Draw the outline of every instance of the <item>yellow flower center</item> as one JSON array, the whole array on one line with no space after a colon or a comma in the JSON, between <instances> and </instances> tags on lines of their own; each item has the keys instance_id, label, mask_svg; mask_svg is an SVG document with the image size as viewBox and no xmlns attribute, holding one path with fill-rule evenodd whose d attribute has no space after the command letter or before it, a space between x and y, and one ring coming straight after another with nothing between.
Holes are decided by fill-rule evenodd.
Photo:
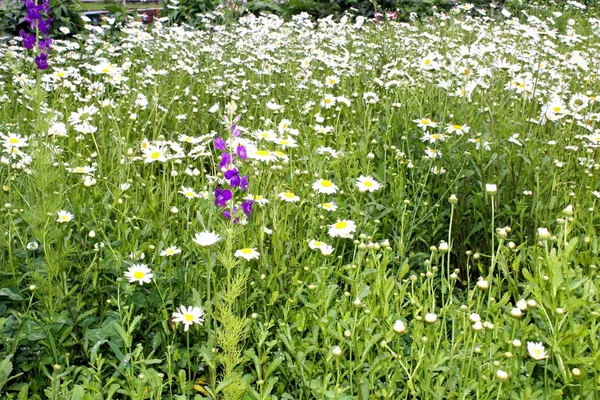
<instances>
[{"instance_id":1,"label":"yellow flower center","mask_svg":"<svg viewBox=\"0 0 600 400\"><path fill-rule=\"evenodd\" d=\"M284 195L286 198L293 198L295 197L294 193L290 192L285 192Z\"/></svg>"},{"instance_id":2,"label":"yellow flower center","mask_svg":"<svg viewBox=\"0 0 600 400\"><path fill-rule=\"evenodd\" d=\"M453 128L457 130L462 130L462 126L460 125L453 125Z\"/></svg>"},{"instance_id":3,"label":"yellow flower center","mask_svg":"<svg viewBox=\"0 0 600 400\"><path fill-rule=\"evenodd\" d=\"M133 277L136 279L140 279L144 278L145 274L145 273L141 271L137 271L133 273Z\"/></svg>"},{"instance_id":4,"label":"yellow flower center","mask_svg":"<svg viewBox=\"0 0 600 400\"><path fill-rule=\"evenodd\" d=\"M424 62L424 64L428 66L429 65L431 64L431 59L426 59Z\"/></svg>"},{"instance_id":5,"label":"yellow flower center","mask_svg":"<svg viewBox=\"0 0 600 400\"><path fill-rule=\"evenodd\" d=\"M75 170L76 173L82 173L86 170L82 167L77 167Z\"/></svg>"},{"instance_id":6,"label":"yellow flower center","mask_svg":"<svg viewBox=\"0 0 600 400\"><path fill-rule=\"evenodd\" d=\"M364 186L368 187L372 187L373 185L373 183L369 181L365 181L364 184Z\"/></svg>"},{"instance_id":7,"label":"yellow flower center","mask_svg":"<svg viewBox=\"0 0 600 400\"><path fill-rule=\"evenodd\" d=\"M151 158L153 159L157 159L161 156L161 152L159 151L155 151L151 153Z\"/></svg>"},{"instance_id":8,"label":"yellow flower center","mask_svg":"<svg viewBox=\"0 0 600 400\"><path fill-rule=\"evenodd\" d=\"M186 196L190 197L194 197L195 195L196 194L190 191L186 191L185 194Z\"/></svg>"},{"instance_id":9,"label":"yellow flower center","mask_svg":"<svg viewBox=\"0 0 600 400\"><path fill-rule=\"evenodd\" d=\"M346 223L348 222L340 221L342 222L338 222L333 226L337 229L342 229L346 228L348 224Z\"/></svg>"},{"instance_id":10,"label":"yellow flower center","mask_svg":"<svg viewBox=\"0 0 600 400\"><path fill-rule=\"evenodd\" d=\"M323 243L319 241L316 241L312 244L316 247L320 247L324 244Z\"/></svg>"},{"instance_id":11,"label":"yellow flower center","mask_svg":"<svg viewBox=\"0 0 600 400\"><path fill-rule=\"evenodd\" d=\"M9 141L11 144L15 144L19 143L19 139L17 138L10 138Z\"/></svg>"},{"instance_id":12,"label":"yellow flower center","mask_svg":"<svg viewBox=\"0 0 600 400\"><path fill-rule=\"evenodd\" d=\"M553 112L556 113L560 112L562 108L560 106L556 106L553 108Z\"/></svg>"},{"instance_id":13,"label":"yellow flower center","mask_svg":"<svg viewBox=\"0 0 600 400\"><path fill-rule=\"evenodd\" d=\"M268 156L270 155L269 151L265 150L260 150L256 151L256 154L260 156Z\"/></svg>"},{"instance_id":14,"label":"yellow flower center","mask_svg":"<svg viewBox=\"0 0 600 400\"><path fill-rule=\"evenodd\" d=\"M329 82L332 86L334 84L337 82L333 79L330 79Z\"/></svg>"},{"instance_id":15,"label":"yellow flower center","mask_svg":"<svg viewBox=\"0 0 600 400\"><path fill-rule=\"evenodd\" d=\"M60 217L62 221L68 221L69 219L69 217L65 215L63 215Z\"/></svg>"},{"instance_id":16,"label":"yellow flower center","mask_svg":"<svg viewBox=\"0 0 600 400\"><path fill-rule=\"evenodd\" d=\"M280 143L280 145L288 145L289 143L289 141L287 140L281 140Z\"/></svg>"},{"instance_id":17,"label":"yellow flower center","mask_svg":"<svg viewBox=\"0 0 600 400\"><path fill-rule=\"evenodd\" d=\"M194 320L194 316L191 314L184 314L184 317L186 321L190 321L190 322Z\"/></svg>"},{"instance_id":18,"label":"yellow flower center","mask_svg":"<svg viewBox=\"0 0 600 400\"><path fill-rule=\"evenodd\" d=\"M331 181L327 180L322 180L321 183L322 186L325 187L329 187L333 186L333 183Z\"/></svg>"},{"instance_id":19,"label":"yellow flower center","mask_svg":"<svg viewBox=\"0 0 600 400\"><path fill-rule=\"evenodd\" d=\"M422 119L420 122L422 123L420 124L426 125L430 124L430 121L426 119Z\"/></svg>"},{"instance_id":20,"label":"yellow flower center","mask_svg":"<svg viewBox=\"0 0 600 400\"><path fill-rule=\"evenodd\" d=\"M332 208L332 204L330 203L323 203L322 206L323 208L328 209Z\"/></svg>"},{"instance_id":21,"label":"yellow flower center","mask_svg":"<svg viewBox=\"0 0 600 400\"><path fill-rule=\"evenodd\" d=\"M325 101L325 104L330 104L331 103L331 99L327 98L323 101Z\"/></svg>"},{"instance_id":22,"label":"yellow flower center","mask_svg":"<svg viewBox=\"0 0 600 400\"><path fill-rule=\"evenodd\" d=\"M244 248L240 250L242 251L241 252L245 254L251 254L253 253L253 249L249 248Z\"/></svg>"}]
</instances>

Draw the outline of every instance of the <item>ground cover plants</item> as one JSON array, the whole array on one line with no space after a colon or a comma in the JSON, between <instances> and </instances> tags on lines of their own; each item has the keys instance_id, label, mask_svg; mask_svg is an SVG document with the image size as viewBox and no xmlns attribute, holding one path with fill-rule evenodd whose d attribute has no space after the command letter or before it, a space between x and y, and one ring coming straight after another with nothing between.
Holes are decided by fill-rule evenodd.
<instances>
[{"instance_id":1,"label":"ground cover plants","mask_svg":"<svg viewBox=\"0 0 600 400\"><path fill-rule=\"evenodd\" d=\"M0 391L6 399L375 399L545 399L554 398L595 399L600 391L598 240L599 162L598 56L600 48L600 19L577 2L560 9L527 7L517 15L498 8L479 13L465 5L414 24L349 16L314 21L302 14L286 21L276 16L247 16L227 28L213 23L220 16L205 15L205 29L131 23L116 36L112 27L91 27L71 40L40 44L33 32L0 43L1 224L0 250Z\"/></svg>"}]
</instances>

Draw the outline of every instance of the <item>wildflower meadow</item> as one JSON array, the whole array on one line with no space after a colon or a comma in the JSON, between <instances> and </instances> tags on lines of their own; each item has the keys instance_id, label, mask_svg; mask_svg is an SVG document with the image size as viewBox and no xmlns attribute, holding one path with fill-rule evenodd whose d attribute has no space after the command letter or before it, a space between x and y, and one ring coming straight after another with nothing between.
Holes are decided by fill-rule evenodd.
<instances>
[{"instance_id":1,"label":"wildflower meadow","mask_svg":"<svg viewBox=\"0 0 600 400\"><path fill-rule=\"evenodd\" d=\"M516 8L458 6L404 22L385 12L370 18L351 13L318 19L303 13L286 18L271 14L247 15L228 23L220 10L201 15L202 29L159 19L148 25L131 20L117 30L109 19L76 35L63 28L64 39L51 38L49 2L26 1L28 26L17 36L0 38L0 224L0 397L4 399L191 399L262 400L343 399L600 399L600 279L599 274L600 172L600 9L574 1L538 6L525 3Z\"/></svg>"}]
</instances>

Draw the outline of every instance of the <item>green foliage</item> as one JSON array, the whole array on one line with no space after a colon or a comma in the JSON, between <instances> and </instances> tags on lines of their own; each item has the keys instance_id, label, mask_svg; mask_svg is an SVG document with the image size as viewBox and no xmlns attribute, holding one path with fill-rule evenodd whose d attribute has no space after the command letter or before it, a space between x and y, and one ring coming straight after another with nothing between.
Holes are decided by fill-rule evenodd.
<instances>
[{"instance_id":1,"label":"green foliage","mask_svg":"<svg viewBox=\"0 0 600 400\"><path fill-rule=\"evenodd\" d=\"M215 10L219 3L217 0L164 0L162 4L162 9L160 13L160 17L168 17L170 23L177 24L186 24L195 27L201 27L206 24L206 20L204 14Z\"/></svg>"},{"instance_id":2,"label":"green foliage","mask_svg":"<svg viewBox=\"0 0 600 400\"><path fill-rule=\"evenodd\" d=\"M81 4L80 0L50 0L50 4L52 21L50 32L50 36L54 38L63 38L78 33L82 30L84 23L81 17ZM7 0L0 3L0 34L5 35L16 35L22 29L27 29L27 23L23 20L26 14L26 10L24 2L19 0ZM70 33L66 35L59 31L60 27L65 27L69 29Z\"/></svg>"},{"instance_id":3,"label":"green foliage","mask_svg":"<svg viewBox=\"0 0 600 400\"><path fill-rule=\"evenodd\" d=\"M196 30L160 24L144 26L115 18L73 41L57 41L49 71L36 71L20 46L0 45L0 164L0 397L8 399L167 399L188 400L533 398L595 399L600 387L600 238L598 234L600 87L593 62L600 49L597 12L518 5L540 20L520 14L513 21L496 11L455 10L438 17L424 12L412 24L328 19L316 22L302 15L287 21L274 15L233 21L245 10L263 11L274 4L249 1L198 19L208 29ZM226 186L214 138L231 139L231 120L235 120L250 159L235 161L240 174L249 176L248 191L234 190L234 202L215 207L214 188ZM251 194L255 200L252 217L237 224L223 216ZM153 273L146 283L125 273L141 263ZM357 225L347 238L330 234L343 219ZM194 321L178 315L181 306L203 308L202 318ZM547 358L535 359L527 343L543 343ZM211 245L195 236L201 232L216 232L221 238ZM72 213L74 218L58 219L60 209ZM299 201L287 202L289 190ZM115 6L113 16L126 11Z\"/></svg>"}]
</instances>

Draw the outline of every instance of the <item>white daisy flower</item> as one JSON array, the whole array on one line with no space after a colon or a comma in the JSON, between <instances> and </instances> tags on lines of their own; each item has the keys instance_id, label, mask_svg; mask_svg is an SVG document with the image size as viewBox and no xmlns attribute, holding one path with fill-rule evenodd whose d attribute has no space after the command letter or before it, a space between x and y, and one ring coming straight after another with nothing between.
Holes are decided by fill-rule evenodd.
<instances>
[{"instance_id":1,"label":"white daisy flower","mask_svg":"<svg viewBox=\"0 0 600 400\"><path fill-rule=\"evenodd\" d=\"M190 306L187 308L184 306L182 304L178 310L172 314L172 321L176 323L184 323L184 331L188 331L190 326L194 324L202 325L204 321L204 312L201 308L197 307Z\"/></svg>"},{"instance_id":2,"label":"white daisy flower","mask_svg":"<svg viewBox=\"0 0 600 400\"><path fill-rule=\"evenodd\" d=\"M329 226L329 235L332 237L349 237L351 233L355 232L356 228L355 222L348 220L338 220L338 222Z\"/></svg>"},{"instance_id":3,"label":"white daisy flower","mask_svg":"<svg viewBox=\"0 0 600 400\"><path fill-rule=\"evenodd\" d=\"M337 204L333 201L332 202L328 202L324 203L318 205L318 207L331 212L336 211L338 208Z\"/></svg>"},{"instance_id":4,"label":"white daisy flower","mask_svg":"<svg viewBox=\"0 0 600 400\"><path fill-rule=\"evenodd\" d=\"M145 283L149 283L152 281L153 275L147 265L143 264L135 264L130 267L124 274L130 283L138 283L141 285Z\"/></svg>"},{"instance_id":5,"label":"white daisy flower","mask_svg":"<svg viewBox=\"0 0 600 400\"><path fill-rule=\"evenodd\" d=\"M176 246L172 246L170 247L169 247L160 252L160 256L167 256L167 257L179 254L183 251Z\"/></svg>"},{"instance_id":6,"label":"white daisy flower","mask_svg":"<svg viewBox=\"0 0 600 400\"><path fill-rule=\"evenodd\" d=\"M364 192L368 191L369 192L373 192L380 189L382 187L381 184L376 181L372 177L368 176L363 176L361 175L357 180L356 184L359 190L359 191Z\"/></svg>"},{"instance_id":7,"label":"white daisy flower","mask_svg":"<svg viewBox=\"0 0 600 400\"><path fill-rule=\"evenodd\" d=\"M335 184L328 180L324 179L320 179L313 183L312 188L319 193L328 194L333 194L337 192L338 188Z\"/></svg>"},{"instance_id":8,"label":"white daisy flower","mask_svg":"<svg viewBox=\"0 0 600 400\"><path fill-rule=\"evenodd\" d=\"M74 215L64 210L61 210L57 212L57 215L58 217L56 221L60 223L70 222L74 217Z\"/></svg>"},{"instance_id":9,"label":"white daisy flower","mask_svg":"<svg viewBox=\"0 0 600 400\"><path fill-rule=\"evenodd\" d=\"M260 255L259 251L258 253L254 248L243 248L239 250L237 250L234 254L234 256L246 259L248 261L252 260L253 259L258 259Z\"/></svg>"},{"instance_id":10,"label":"white daisy flower","mask_svg":"<svg viewBox=\"0 0 600 400\"><path fill-rule=\"evenodd\" d=\"M196 233L195 236L192 240L197 244L203 247L211 246L212 245L219 241L221 238L219 235L213 232L207 231L205 231L200 233Z\"/></svg>"},{"instance_id":11,"label":"white daisy flower","mask_svg":"<svg viewBox=\"0 0 600 400\"><path fill-rule=\"evenodd\" d=\"M296 202L300 201L300 197L289 191L286 191L281 193L277 196L282 200L288 202Z\"/></svg>"}]
</instances>

